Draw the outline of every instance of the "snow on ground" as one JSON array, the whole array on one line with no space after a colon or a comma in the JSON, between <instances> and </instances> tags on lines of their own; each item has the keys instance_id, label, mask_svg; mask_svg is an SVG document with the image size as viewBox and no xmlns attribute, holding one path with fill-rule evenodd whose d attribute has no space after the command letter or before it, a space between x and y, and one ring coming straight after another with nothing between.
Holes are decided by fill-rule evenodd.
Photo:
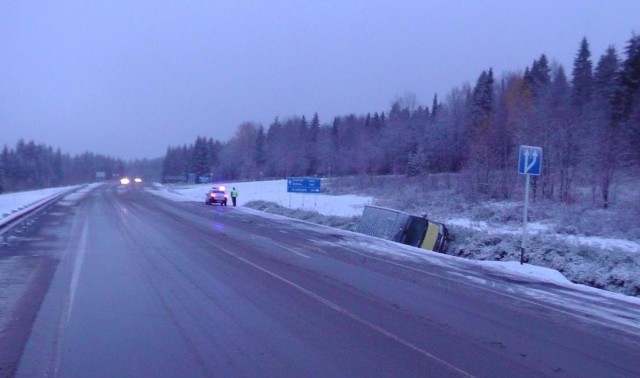
<instances>
[{"instance_id":1,"label":"snow on ground","mask_svg":"<svg viewBox=\"0 0 640 378\"><path fill-rule=\"evenodd\" d=\"M65 197L65 199L73 199L78 200L86 195L95 188L104 184L102 183L93 183L86 185L75 185L63 187L51 188L29 191L10 193L0 194L0 221L10 215L35 204L44 199L74 188L85 187Z\"/></svg>"},{"instance_id":2,"label":"snow on ground","mask_svg":"<svg viewBox=\"0 0 640 378\"><path fill-rule=\"evenodd\" d=\"M12 213L25 208L43 199L57 194L73 188L75 186L52 188L30 191L10 193L0 194L0 219L6 217Z\"/></svg>"},{"instance_id":3,"label":"snow on ground","mask_svg":"<svg viewBox=\"0 0 640 378\"><path fill-rule=\"evenodd\" d=\"M252 201L264 201L273 202L284 207L314 211L324 215L332 215L344 217L361 216L365 205L373 203L374 198L352 195L335 196L322 194L309 194L287 193L287 180L274 180L269 181L226 183L216 184L225 186L227 194L234 186L238 191L238 205ZM205 194L214 184L185 185L183 186L175 185L166 186L155 183L153 189L147 189L153 193L177 201L191 201L204 202Z\"/></svg>"},{"instance_id":4,"label":"snow on ground","mask_svg":"<svg viewBox=\"0 0 640 378\"><path fill-rule=\"evenodd\" d=\"M605 238L601 237L583 236L567 235L565 237L567 241L575 245L587 245L607 250L617 249L633 253L637 253L640 254L640 243L628 240Z\"/></svg>"}]
</instances>

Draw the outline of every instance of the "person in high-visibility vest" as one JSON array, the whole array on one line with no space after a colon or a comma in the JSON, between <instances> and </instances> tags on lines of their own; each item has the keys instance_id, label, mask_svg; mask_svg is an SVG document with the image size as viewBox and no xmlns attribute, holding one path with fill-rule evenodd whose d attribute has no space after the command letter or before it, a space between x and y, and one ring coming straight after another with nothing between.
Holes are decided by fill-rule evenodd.
<instances>
[{"instance_id":1,"label":"person in high-visibility vest","mask_svg":"<svg viewBox=\"0 0 640 378\"><path fill-rule=\"evenodd\" d=\"M235 187L233 187L231 192L231 196L233 204L233 206L236 206L236 201L238 194L238 192Z\"/></svg>"}]
</instances>

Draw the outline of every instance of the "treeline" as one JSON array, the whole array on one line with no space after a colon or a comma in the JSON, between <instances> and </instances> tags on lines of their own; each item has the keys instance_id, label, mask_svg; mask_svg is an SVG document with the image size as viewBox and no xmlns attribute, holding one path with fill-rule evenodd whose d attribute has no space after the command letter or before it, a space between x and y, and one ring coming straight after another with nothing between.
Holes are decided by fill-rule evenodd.
<instances>
[{"instance_id":1,"label":"treeline","mask_svg":"<svg viewBox=\"0 0 640 378\"><path fill-rule=\"evenodd\" d=\"M281 120L277 118L265 129L262 125L247 123L240 125L232 139L225 143L199 136L193 145L168 148L164 159L146 160L126 163L122 160L90 153L74 156L34 142L19 141L14 149L4 146L0 160L0 191L15 191L95 181L96 172L104 172L107 178L123 175L134 170L155 178L186 180L190 174L215 180L282 178L292 176L395 175L418 176L431 173L459 172L466 180L464 186L469 193L487 198L512 198L517 187L518 176L515 170L519 145L541 146L544 151L543 174L533 180L533 196L569 202L575 199L577 187L589 185L605 207L609 204L611 185L621 174L640 167L640 36L633 36L620 54L611 46L594 63L586 38L581 41L569 76L561 65L550 62L543 54L522 72L507 73L496 79L491 69L481 72L474 86L466 85L455 89L441 102L436 95L429 106L421 105L412 94L396 99L388 110L379 113L335 117L330 123L322 124L316 113L310 121L304 116Z\"/></svg>"},{"instance_id":2,"label":"treeline","mask_svg":"<svg viewBox=\"0 0 640 378\"><path fill-rule=\"evenodd\" d=\"M91 153L86 153L74 156L63 153L58 149L54 150L52 147L20 140L14 149L4 145L0 159L0 192L9 192L92 182L96 180L96 172L105 172L106 179L122 175L125 171L125 162L121 160Z\"/></svg>"},{"instance_id":3,"label":"treeline","mask_svg":"<svg viewBox=\"0 0 640 378\"><path fill-rule=\"evenodd\" d=\"M473 87L469 85L454 89L442 103L435 95L430 107L418 104L414 96L408 95L396 100L388 111L360 116L352 115L337 117L329 124L321 124L317 114L309 121L304 117L277 119L265 130L263 126L251 123L242 124L232 139L225 144L199 136L194 145L168 148L163 165L163 177L186 177L187 173L227 180L273 178L292 176L386 175L399 174L414 176L431 173L456 172L464 174L470 194L492 198L512 198L518 179L516 171L519 145L541 146L544 152L543 174L533 180L533 195L568 202L573 200L578 186L590 184L606 208L612 182L621 171L640 166L640 36L633 36L628 42L621 58L614 47L609 47L594 64L587 39L581 41L569 78L562 66L542 55L522 72L504 74L497 80L491 69L482 72Z\"/></svg>"}]
</instances>

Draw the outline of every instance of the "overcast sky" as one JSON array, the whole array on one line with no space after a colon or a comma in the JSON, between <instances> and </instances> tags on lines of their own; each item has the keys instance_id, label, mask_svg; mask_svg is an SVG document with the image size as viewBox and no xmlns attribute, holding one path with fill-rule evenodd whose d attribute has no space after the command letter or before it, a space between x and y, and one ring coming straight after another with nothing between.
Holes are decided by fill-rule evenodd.
<instances>
[{"instance_id":1,"label":"overcast sky","mask_svg":"<svg viewBox=\"0 0 640 378\"><path fill-rule=\"evenodd\" d=\"M608 45L614 45L621 54L633 32L640 32L640 0L466 1L347 1L159 1L112 0L106 1L1 1L0 6L0 145L14 147L18 139L33 140L73 154L89 151L126 159L162 157L167 147L194 142L197 135L227 141L242 122L251 121L268 126L275 117L312 116L317 111L323 124L340 115L387 111L393 98L414 92L419 103L430 105L436 91L442 100L451 89L466 83L474 83L481 71L492 67L497 76L509 71L523 70L542 54L563 65L569 74L582 37L587 37L595 64Z\"/></svg>"}]
</instances>

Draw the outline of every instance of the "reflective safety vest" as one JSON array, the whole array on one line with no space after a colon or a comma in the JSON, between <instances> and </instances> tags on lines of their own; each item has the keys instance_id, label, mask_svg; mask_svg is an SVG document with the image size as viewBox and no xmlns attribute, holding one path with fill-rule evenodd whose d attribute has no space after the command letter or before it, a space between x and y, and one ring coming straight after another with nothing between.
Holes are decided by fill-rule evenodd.
<instances>
[{"instance_id":1,"label":"reflective safety vest","mask_svg":"<svg viewBox=\"0 0 640 378\"><path fill-rule=\"evenodd\" d=\"M238 195L238 194L237 190L232 190L231 195L231 197L237 197Z\"/></svg>"}]
</instances>

